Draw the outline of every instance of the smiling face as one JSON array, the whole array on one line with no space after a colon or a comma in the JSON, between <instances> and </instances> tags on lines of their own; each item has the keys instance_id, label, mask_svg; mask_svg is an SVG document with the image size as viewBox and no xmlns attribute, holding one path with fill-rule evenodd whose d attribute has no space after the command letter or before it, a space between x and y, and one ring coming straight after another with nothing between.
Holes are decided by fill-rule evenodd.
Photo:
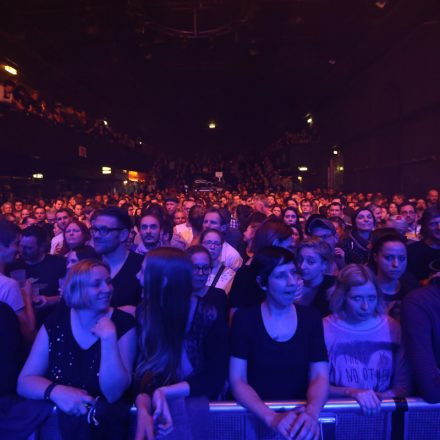
<instances>
[{"instance_id":1,"label":"smiling face","mask_svg":"<svg viewBox=\"0 0 440 440\"><path fill-rule=\"evenodd\" d=\"M358 231L365 232L369 232L373 230L374 226L374 221L372 213L368 210L364 210L360 211L356 218L356 227Z\"/></svg>"},{"instance_id":2,"label":"smiling face","mask_svg":"<svg viewBox=\"0 0 440 440\"><path fill-rule=\"evenodd\" d=\"M113 292L113 287L111 283L111 279L110 274L104 266L96 266L91 269L90 274L90 278L86 286L86 293L89 300L89 308L98 311L104 311L108 309L110 305L111 296Z\"/></svg>"},{"instance_id":3,"label":"smiling face","mask_svg":"<svg viewBox=\"0 0 440 440\"><path fill-rule=\"evenodd\" d=\"M300 298L302 290L300 278L296 271L295 263L289 262L289 263L276 266L269 276L268 279L267 286L263 286L263 288L267 294L267 301L278 307L283 308L292 304Z\"/></svg>"},{"instance_id":4,"label":"smiling face","mask_svg":"<svg viewBox=\"0 0 440 440\"><path fill-rule=\"evenodd\" d=\"M406 246L399 241L391 241L385 243L379 251L374 257L376 263L378 268L378 273L390 280L395 280L400 278L406 270L407 262L407 253Z\"/></svg>"},{"instance_id":5,"label":"smiling face","mask_svg":"<svg viewBox=\"0 0 440 440\"><path fill-rule=\"evenodd\" d=\"M345 308L344 308L346 316L348 322L355 324L367 321L375 315L378 299L376 288L372 282L370 281L362 285L351 287L346 295Z\"/></svg>"}]
</instances>

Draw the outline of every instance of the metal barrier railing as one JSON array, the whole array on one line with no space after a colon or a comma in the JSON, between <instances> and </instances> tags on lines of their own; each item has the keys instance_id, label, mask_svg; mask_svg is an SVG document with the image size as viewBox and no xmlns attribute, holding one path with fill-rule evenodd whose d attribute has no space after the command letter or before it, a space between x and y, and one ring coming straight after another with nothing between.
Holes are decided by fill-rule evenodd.
<instances>
[{"instance_id":1,"label":"metal barrier railing","mask_svg":"<svg viewBox=\"0 0 440 440\"><path fill-rule=\"evenodd\" d=\"M419 398L409 398L405 399L386 399L382 401L380 414L373 416L364 416L359 405L356 401L348 399L332 399L327 402L320 415L321 433L321 440L440 440L440 404L429 404ZM210 402L208 411L205 403L203 411L186 410L182 405L170 406L175 423L175 430L165 439L172 440L277 440L282 438L267 427L253 415L235 402ZM305 405L304 401L278 401L265 403L272 409L276 411L288 411ZM58 440L56 424L52 419L52 425L40 439ZM136 407L131 409L130 438L134 437L136 418ZM184 428L180 425L184 424L197 426Z\"/></svg>"}]
</instances>

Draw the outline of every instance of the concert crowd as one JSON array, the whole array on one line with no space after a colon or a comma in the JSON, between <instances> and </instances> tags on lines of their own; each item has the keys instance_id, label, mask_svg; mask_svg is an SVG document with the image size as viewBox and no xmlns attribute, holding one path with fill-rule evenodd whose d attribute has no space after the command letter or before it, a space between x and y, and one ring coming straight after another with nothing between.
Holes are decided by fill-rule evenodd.
<instances>
[{"instance_id":1,"label":"concert crowd","mask_svg":"<svg viewBox=\"0 0 440 440\"><path fill-rule=\"evenodd\" d=\"M237 401L285 439L318 439L320 435L318 416L328 398L349 398L357 401L366 417L377 415L383 399L418 396L431 403L440 401L440 209L438 189L430 188L422 195L367 193L340 193L329 190L301 191L270 189L257 193L240 184L237 190L205 191L140 190L132 193L76 194L52 199L20 199L11 195L1 205L0 234L0 408L0 438L25 439L55 416L61 439L129 439L130 407L137 406L134 439L184 438L188 423L208 411L208 401ZM305 400L304 408L276 413L265 402Z\"/></svg>"}]
</instances>

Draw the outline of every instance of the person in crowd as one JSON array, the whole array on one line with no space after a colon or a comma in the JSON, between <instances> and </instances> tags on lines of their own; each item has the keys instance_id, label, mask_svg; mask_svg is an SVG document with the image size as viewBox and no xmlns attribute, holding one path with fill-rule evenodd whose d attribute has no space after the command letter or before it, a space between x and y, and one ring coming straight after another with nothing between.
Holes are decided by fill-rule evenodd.
<instances>
[{"instance_id":1,"label":"person in crowd","mask_svg":"<svg viewBox=\"0 0 440 440\"><path fill-rule=\"evenodd\" d=\"M76 219L82 222L83 222L85 218L84 213L84 208L82 204L83 203L75 203L73 206L73 212Z\"/></svg>"},{"instance_id":2,"label":"person in crowd","mask_svg":"<svg viewBox=\"0 0 440 440\"><path fill-rule=\"evenodd\" d=\"M109 266L102 262L91 260L83 260L73 266L68 273L63 289L63 297L67 308L61 308L49 317L40 329L28 358L19 376L17 388L19 395L32 399L51 400L57 407L60 432L62 439L90 438L90 431L99 431L100 438L113 439L123 439L127 437L128 421L130 402L122 400L131 382L133 365L136 354L135 320L132 315L110 306L112 290Z\"/></svg>"},{"instance_id":3,"label":"person in crowd","mask_svg":"<svg viewBox=\"0 0 440 440\"><path fill-rule=\"evenodd\" d=\"M338 234L333 222L321 216L316 216L309 219L308 223L306 223L305 228L309 236L323 239L331 248L333 252L333 262L329 265L327 274L334 275L345 266L345 253L342 247L338 246L340 243Z\"/></svg>"},{"instance_id":4,"label":"person in crowd","mask_svg":"<svg viewBox=\"0 0 440 440\"><path fill-rule=\"evenodd\" d=\"M348 264L353 263L362 264L366 264L368 261L371 243L371 235L375 225L375 218L371 211L367 208L360 208L352 215L352 230L341 244L345 254L345 262Z\"/></svg>"},{"instance_id":5,"label":"person in crowd","mask_svg":"<svg viewBox=\"0 0 440 440\"><path fill-rule=\"evenodd\" d=\"M281 218L282 216L282 206L276 204L272 206L271 211L272 215L273 215L278 218Z\"/></svg>"},{"instance_id":6,"label":"person in crowd","mask_svg":"<svg viewBox=\"0 0 440 440\"><path fill-rule=\"evenodd\" d=\"M52 255L47 253L47 237L45 231L40 226L33 225L21 231L20 248L20 258L8 266L9 273L19 270L25 270L26 279L33 280L33 302L39 311L38 316L40 322L52 311L54 306L58 304L60 300L59 291L59 280L64 278L66 274L66 259L58 255Z\"/></svg>"},{"instance_id":7,"label":"person in crowd","mask_svg":"<svg viewBox=\"0 0 440 440\"><path fill-rule=\"evenodd\" d=\"M420 226L417 221L416 209L413 203L408 202L404 202L399 208L399 215L405 220L407 227L405 232L405 236L408 240L415 241L420 241Z\"/></svg>"},{"instance_id":8,"label":"person in crowd","mask_svg":"<svg viewBox=\"0 0 440 440\"><path fill-rule=\"evenodd\" d=\"M187 220L186 214L183 208L177 208L174 214L173 218L174 226L176 226L182 224L186 224Z\"/></svg>"},{"instance_id":9,"label":"person in crowd","mask_svg":"<svg viewBox=\"0 0 440 440\"><path fill-rule=\"evenodd\" d=\"M1 212L3 215L12 214L13 214L13 204L10 202L4 202L1 207Z\"/></svg>"},{"instance_id":10,"label":"person in crowd","mask_svg":"<svg viewBox=\"0 0 440 440\"><path fill-rule=\"evenodd\" d=\"M426 207L429 208L439 208L439 193L437 189L432 188L427 192L426 199Z\"/></svg>"},{"instance_id":11,"label":"person in crowd","mask_svg":"<svg viewBox=\"0 0 440 440\"><path fill-rule=\"evenodd\" d=\"M193 279L194 267L190 257L179 249L162 247L154 250L146 255L139 275L144 291L143 300L138 310L139 333L139 348L140 352L135 376L138 384L138 394L136 398L137 416L136 440L153 438L154 434L165 435L173 428L173 421L168 404L178 399L186 397L204 396L212 400L218 396L226 380L228 355L228 333L226 323L215 308L193 293Z\"/></svg>"},{"instance_id":12,"label":"person in crowd","mask_svg":"<svg viewBox=\"0 0 440 440\"><path fill-rule=\"evenodd\" d=\"M3 219L0 219L0 303L5 303L14 311L17 316L23 337L28 341L33 340L35 328L35 317L32 302L32 287L29 282L24 282L25 276L21 279L23 286L21 289L18 281L5 275L6 265L10 264L14 262L18 254L19 238L20 231L17 226Z\"/></svg>"},{"instance_id":13,"label":"person in crowd","mask_svg":"<svg viewBox=\"0 0 440 440\"><path fill-rule=\"evenodd\" d=\"M127 213L123 209L112 206L109 206L95 212L92 217L92 221L91 232L96 252L101 256L103 261L109 265L113 288L113 293L111 303L113 307L128 305L136 306L140 303L141 287L136 276L140 269L143 259L143 255L138 254L127 249L125 243L127 240L132 226L130 218Z\"/></svg>"},{"instance_id":14,"label":"person in crowd","mask_svg":"<svg viewBox=\"0 0 440 440\"><path fill-rule=\"evenodd\" d=\"M100 257L92 246L85 245L84 246L80 246L70 251L65 255L66 261L66 267L69 271L71 267L79 261L87 259L100 260Z\"/></svg>"},{"instance_id":15,"label":"person in crowd","mask_svg":"<svg viewBox=\"0 0 440 440\"><path fill-rule=\"evenodd\" d=\"M139 227L139 233L141 238L141 242L136 246L135 244L132 250L138 254L144 255L153 249L163 246L169 246L169 242L165 241L164 236L163 226L162 219L158 216L152 213L141 216Z\"/></svg>"},{"instance_id":16,"label":"person in crowd","mask_svg":"<svg viewBox=\"0 0 440 440\"><path fill-rule=\"evenodd\" d=\"M301 216L300 221L303 225L307 221L312 214L313 212L313 206L312 201L306 198L301 200L300 204Z\"/></svg>"},{"instance_id":17,"label":"person in crowd","mask_svg":"<svg viewBox=\"0 0 440 440\"><path fill-rule=\"evenodd\" d=\"M293 207L288 207L283 211L282 215L283 221L289 226L293 228L295 227L298 231L302 229L299 220L299 215L297 210Z\"/></svg>"},{"instance_id":18,"label":"person in crowd","mask_svg":"<svg viewBox=\"0 0 440 440\"><path fill-rule=\"evenodd\" d=\"M247 263L238 270L233 282L229 296L229 304L231 317L238 308L253 306L260 303L264 300L265 293L256 280L255 268L252 266L253 257L247 261ZM282 247L291 250L293 249L292 229L281 220L268 218L257 230L253 239L251 249L253 256L264 247L273 246Z\"/></svg>"},{"instance_id":19,"label":"person in crowd","mask_svg":"<svg viewBox=\"0 0 440 440\"><path fill-rule=\"evenodd\" d=\"M419 281L428 280L430 273L429 265L433 261L440 258L440 208L434 207L426 209L420 221L421 226L420 233L422 240L408 246L408 269Z\"/></svg>"},{"instance_id":20,"label":"person in crowd","mask_svg":"<svg viewBox=\"0 0 440 440\"><path fill-rule=\"evenodd\" d=\"M404 354L399 323L386 314L382 295L371 270L364 265L356 264L349 264L339 273L335 288L330 299L330 306L332 314L324 319L324 331L330 366L330 397L348 397L356 400L365 414L374 415L380 411L381 400L387 398L409 396L411 384L409 367Z\"/></svg>"},{"instance_id":21,"label":"person in crowd","mask_svg":"<svg viewBox=\"0 0 440 440\"><path fill-rule=\"evenodd\" d=\"M318 311L294 303L300 299L302 290L299 276L297 272L293 254L285 249L277 247L269 247L261 250L254 257L253 264L256 270L257 280L266 295L264 301L249 308L238 310L233 319L231 333L230 383L233 394L236 400L286 439L296 438L317 440L320 435L318 416L327 398L328 390L328 365L321 318ZM266 406L264 401L306 399L306 406L299 411L275 412Z\"/></svg>"},{"instance_id":22,"label":"person in crowd","mask_svg":"<svg viewBox=\"0 0 440 440\"><path fill-rule=\"evenodd\" d=\"M56 225L58 228L59 233L54 236L51 241L50 254L54 255L58 254L62 251L64 243L64 232L68 224L72 221L73 217L73 213L67 208L65 209L61 208L56 213ZM59 200L55 204L57 207ZM54 228L54 232L56 231Z\"/></svg>"},{"instance_id":23,"label":"person in crowd","mask_svg":"<svg viewBox=\"0 0 440 440\"><path fill-rule=\"evenodd\" d=\"M409 293L403 300L401 316L403 339L416 388L416 394L423 398L427 403L440 403L440 281L440 260L436 260L436 274L431 279L430 283Z\"/></svg>"},{"instance_id":24,"label":"person in crowd","mask_svg":"<svg viewBox=\"0 0 440 440\"><path fill-rule=\"evenodd\" d=\"M382 294L386 307L387 313L395 319L400 320L400 313L401 303L404 297L411 291L418 287L418 282L410 273L406 272L407 264L407 250L405 241L402 236L392 229L385 228L373 232L372 246L369 264L376 276L377 284Z\"/></svg>"},{"instance_id":25,"label":"person in crowd","mask_svg":"<svg viewBox=\"0 0 440 440\"><path fill-rule=\"evenodd\" d=\"M193 294L204 299L204 301L215 306L219 314L226 320L227 314L227 297L224 289L219 288L209 283L209 277L213 267L211 254L203 245L195 245L186 250L187 254L190 255L193 266Z\"/></svg>"},{"instance_id":26,"label":"person in crowd","mask_svg":"<svg viewBox=\"0 0 440 440\"><path fill-rule=\"evenodd\" d=\"M266 216L260 212L253 212L249 217L246 222L241 222L240 228L242 229L243 237L242 242L239 248L240 255L241 255L245 264L251 258L253 254L251 250L252 241L255 235L256 231L262 223L266 220Z\"/></svg>"},{"instance_id":27,"label":"person in crowd","mask_svg":"<svg viewBox=\"0 0 440 440\"><path fill-rule=\"evenodd\" d=\"M227 294L229 294L236 271L226 267L220 260L220 258L224 241L223 236L220 231L213 229L205 229L201 235L201 244L209 253L211 257L211 270L207 280L207 285L215 288L222 289Z\"/></svg>"},{"instance_id":28,"label":"person in crowd","mask_svg":"<svg viewBox=\"0 0 440 440\"><path fill-rule=\"evenodd\" d=\"M298 271L304 283L302 295L297 304L315 307L321 314L324 317L330 314L328 294L335 282L335 275L328 275L328 270L332 263L333 257L333 252L329 244L321 238L313 237L309 237L300 243L296 250L297 263Z\"/></svg>"},{"instance_id":29,"label":"person in crowd","mask_svg":"<svg viewBox=\"0 0 440 440\"><path fill-rule=\"evenodd\" d=\"M224 265L226 267L236 271L241 267L243 261L238 251L227 242L223 240L221 251L220 260ZM213 208L209 208L206 212L204 216L203 225L203 230L210 229L216 229L222 233L226 232L227 222L220 210Z\"/></svg>"},{"instance_id":30,"label":"person in crowd","mask_svg":"<svg viewBox=\"0 0 440 440\"><path fill-rule=\"evenodd\" d=\"M63 232L63 247L60 252L61 255L64 255L68 252L82 246L88 245L91 239L91 235L89 230L86 225L82 222L74 218L67 226Z\"/></svg>"}]
</instances>

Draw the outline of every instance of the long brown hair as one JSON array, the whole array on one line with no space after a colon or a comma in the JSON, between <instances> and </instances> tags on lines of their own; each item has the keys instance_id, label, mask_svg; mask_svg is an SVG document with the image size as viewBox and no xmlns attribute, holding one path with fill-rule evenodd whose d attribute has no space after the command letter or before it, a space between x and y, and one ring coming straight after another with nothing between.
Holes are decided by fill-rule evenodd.
<instances>
[{"instance_id":1,"label":"long brown hair","mask_svg":"<svg viewBox=\"0 0 440 440\"><path fill-rule=\"evenodd\" d=\"M135 376L145 385L153 380L163 385L179 382L181 358L186 328L188 320L192 287L192 265L190 257L183 251L175 248L162 247L151 251L146 255L144 279L144 296L138 311L139 335L139 358Z\"/></svg>"}]
</instances>

